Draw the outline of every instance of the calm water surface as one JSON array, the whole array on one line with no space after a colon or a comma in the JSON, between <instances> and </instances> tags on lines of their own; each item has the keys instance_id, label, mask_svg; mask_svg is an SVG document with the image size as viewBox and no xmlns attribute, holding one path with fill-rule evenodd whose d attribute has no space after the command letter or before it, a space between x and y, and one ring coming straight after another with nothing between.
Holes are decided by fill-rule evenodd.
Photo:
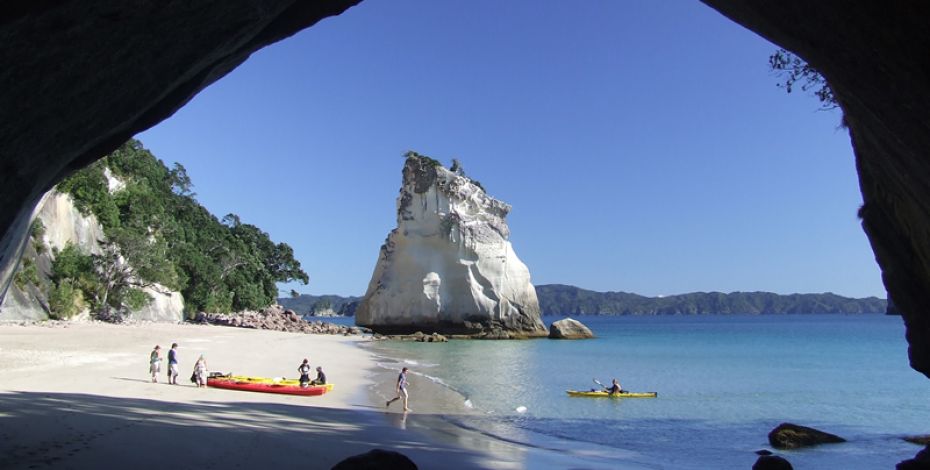
<instances>
[{"instance_id":1,"label":"calm water surface","mask_svg":"<svg viewBox=\"0 0 930 470\"><path fill-rule=\"evenodd\" d=\"M456 341L444 344L384 342L377 345L379 354L411 364L416 380L433 380L458 391L477 410L476 416L448 418L458 425L531 446L578 454L578 468L610 466L677 469L750 468L756 457L753 451L768 447L766 434L784 420L814 427L848 438L849 443L781 453L798 469L842 468L857 469L891 468L901 460L912 457L921 448L898 439L902 435L930 433L930 381L908 367L902 319L880 315L795 315L791 316L744 316L580 317L599 337L584 341ZM657 399L596 399L567 397L565 390L595 388L594 377L607 384L615 376L627 390L659 392ZM527 468L545 465L527 461ZM547 324L559 318L544 318Z\"/></svg>"}]
</instances>

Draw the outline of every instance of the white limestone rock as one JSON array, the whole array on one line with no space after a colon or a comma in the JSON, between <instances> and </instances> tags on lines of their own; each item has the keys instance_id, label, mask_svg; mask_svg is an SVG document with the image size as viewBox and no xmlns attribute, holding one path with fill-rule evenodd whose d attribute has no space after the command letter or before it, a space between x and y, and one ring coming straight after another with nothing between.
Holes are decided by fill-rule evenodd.
<instances>
[{"instance_id":1,"label":"white limestone rock","mask_svg":"<svg viewBox=\"0 0 930 470\"><path fill-rule=\"evenodd\" d=\"M41 275L47 278L50 268L52 250L61 250L70 242L82 252L90 254L101 254L103 250L99 242L105 239L103 228L93 215L84 215L76 207L70 195L53 190L45 195L34 217L41 221L45 229L42 241L48 250L40 255L28 249L38 267ZM32 287L22 292L16 285L12 285L7 294L0 302L0 322L44 320L48 318L47 303L43 293ZM150 304L137 311L130 312L127 319L131 321L148 321L177 323L183 321L183 297L180 292L172 291L157 284L143 289L153 299ZM122 188L118 180L108 176L111 190L118 191ZM71 319L78 321L89 317L85 312Z\"/></svg>"},{"instance_id":2,"label":"white limestone rock","mask_svg":"<svg viewBox=\"0 0 930 470\"><path fill-rule=\"evenodd\" d=\"M434 160L414 155L407 159L403 171L403 184L397 202L397 228L391 232L381 250L369 287L356 312L356 323L382 333L407 334L417 331L462 334L493 333L493 337L545 336L547 332L541 320L537 296L527 268L516 255L509 241L509 229L504 219L511 209L509 205L491 197L469 179L444 168Z\"/></svg>"},{"instance_id":3,"label":"white limestone rock","mask_svg":"<svg viewBox=\"0 0 930 470\"><path fill-rule=\"evenodd\" d=\"M594 334L587 326L576 320L568 318L553 322L550 326L549 333L549 339L582 339L593 338Z\"/></svg>"}]
</instances>

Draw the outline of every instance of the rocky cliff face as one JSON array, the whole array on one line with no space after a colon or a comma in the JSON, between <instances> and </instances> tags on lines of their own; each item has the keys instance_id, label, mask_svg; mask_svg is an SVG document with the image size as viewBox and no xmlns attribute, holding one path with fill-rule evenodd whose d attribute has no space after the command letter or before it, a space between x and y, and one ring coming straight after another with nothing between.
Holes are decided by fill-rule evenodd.
<instances>
[{"instance_id":1,"label":"rocky cliff face","mask_svg":"<svg viewBox=\"0 0 930 470\"><path fill-rule=\"evenodd\" d=\"M491 332L507 332L503 336L544 336L547 332L539 317L539 305L527 268L517 257L509 241L509 229L504 219L510 210L510 206L489 196L468 178L455 174L428 158L413 156L407 159L403 171L403 184L397 202L397 228L391 232L381 250L369 287L356 312L356 323L382 333L411 333L417 330L457 334L475 334Z\"/></svg>"},{"instance_id":2,"label":"rocky cliff face","mask_svg":"<svg viewBox=\"0 0 930 470\"><path fill-rule=\"evenodd\" d=\"M75 206L70 196L53 190L44 197L36 216L45 228L44 233L39 241L46 249L39 253L31 246L27 247L23 260L29 260L36 265L38 274L46 283L49 274L53 250L62 250L69 243L75 245L81 252L89 254L101 254L102 250L99 241L105 239L102 227L93 215L85 216ZM25 321L49 319L46 294L38 286L32 285L21 287L14 284L0 303L0 321ZM142 289L153 299L148 305L137 311L130 312L128 319L132 321L182 322L184 305L181 293L172 291L158 284ZM87 318L86 313L75 318Z\"/></svg>"},{"instance_id":3,"label":"rocky cliff face","mask_svg":"<svg viewBox=\"0 0 930 470\"><path fill-rule=\"evenodd\" d=\"M930 377L930 213L930 73L930 56L924 52L930 47L930 3L922 2L763 1L701 0L728 17L803 58L827 79L843 111L855 156L863 202L859 215L881 269L885 286L904 319L911 366Z\"/></svg>"}]
</instances>

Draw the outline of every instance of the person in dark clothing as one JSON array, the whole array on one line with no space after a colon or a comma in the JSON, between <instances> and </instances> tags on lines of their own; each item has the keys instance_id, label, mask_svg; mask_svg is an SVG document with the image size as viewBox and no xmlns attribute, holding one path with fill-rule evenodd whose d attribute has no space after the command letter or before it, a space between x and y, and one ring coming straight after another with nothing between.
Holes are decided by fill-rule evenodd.
<instances>
[{"instance_id":1,"label":"person in dark clothing","mask_svg":"<svg viewBox=\"0 0 930 470\"><path fill-rule=\"evenodd\" d=\"M310 382L310 385L326 385L326 377L323 371L322 367L318 366L316 369L317 373L317 377Z\"/></svg>"},{"instance_id":2,"label":"person in dark clothing","mask_svg":"<svg viewBox=\"0 0 930 470\"><path fill-rule=\"evenodd\" d=\"M301 374L299 379L301 388L305 388L310 384L310 379L309 374L311 370L311 366L309 364L309 359L305 358L298 368L298 372Z\"/></svg>"},{"instance_id":3,"label":"person in dark clothing","mask_svg":"<svg viewBox=\"0 0 930 470\"><path fill-rule=\"evenodd\" d=\"M169 384L177 384L177 378L179 374L178 369L178 360L177 351L178 345L177 343L173 343L171 348L168 353L168 378Z\"/></svg>"},{"instance_id":4,"label":"person in dark clothing","mask_svg":"<svg viewBox=\"0 0 930 470\"><path fill-rule=\"evenodd\" d=\"M623 391L617 379L613 379L611 387L607 388L608 389L606 391L610 394L618 394L623 393Z\"/></svg>"}]
</instances>

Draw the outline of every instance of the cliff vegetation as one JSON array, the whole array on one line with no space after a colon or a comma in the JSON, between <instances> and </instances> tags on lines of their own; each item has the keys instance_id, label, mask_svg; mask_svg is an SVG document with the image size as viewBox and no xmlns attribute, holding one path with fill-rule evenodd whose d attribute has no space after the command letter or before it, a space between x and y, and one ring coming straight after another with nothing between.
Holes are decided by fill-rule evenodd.
<instances>
[{"instance_id":1,"label":"cliff vegetation","mask_svg":"<svg viewBox=\"0 0 930 470\"><path fill-rule=\"evenodd\" d=\"M182 293L185 300L185 312L190 316L199 311L224 312L261 309L275 302L278 282L300 281L306 285L308 278L287 243L275 243L258 227L242 222L236 214L228 214L220 221L196 201L191 181L182 165L176 163L170 169L135 140L130 140L111 154L72 175L57 186L58 191L70 194L79 210L86 215L94 215L102 226L106 237L100 254L86 254L68 246L56 253L52 262L48 298L52 317L68 317L86 305L97 316L107 316L134 308L147 302L139 287L156 284ZM30 278L29 267L24 265L22 278Z\"/></svg>"}]
</instances>

